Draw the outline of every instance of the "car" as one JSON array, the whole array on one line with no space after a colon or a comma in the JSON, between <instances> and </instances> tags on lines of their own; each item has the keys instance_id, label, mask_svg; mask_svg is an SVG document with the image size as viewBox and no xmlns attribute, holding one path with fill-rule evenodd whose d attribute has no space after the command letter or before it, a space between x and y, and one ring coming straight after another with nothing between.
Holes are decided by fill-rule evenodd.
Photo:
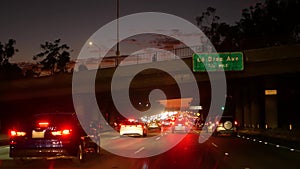
<instances>
[{"instance_id":1,"label":"car","mask_svg":"<svg viewBox=\"0 0 300 169\"><path fill-rule=\"evenodd\" d=\"M161 123L161 131L165 131L169 130L174 123L175 122L171 119L164 119L166 120L162 120Z\"/></svg>"},{"instance_id":2,"label":"car","mask_svg":"<svg viewBox=\"0 0 300 169\"><path fill-rule=\"evenodd\" d=\"M80 164L86 160L88 153L93 153L100 156L100 136L94 135L87 135L81 126L77 118L75 113L43 113L41 114L36 114L31 117L27 119L19 119L23 121L14 124L10 130L9 152L9 156L14 159L71 159L75 162ZM95 131L98 129L92 129Z\"/></svg>"},{"instance_id":3,"label":"car","mask_svg":"<svg viewBox=\"0 0 300 169\"><path fill-rule=\"evenodd\" d=\"M156 121L152 121L147 124L149 130L161 130L161 125Z\"/></svg>"},{"instance_id":4,"label":"car","mask_svg":"<svg viewBox=\"0 0 300 169\"><path fill-rule=\"evenodd\" d=\"M173 125L172 126L172 133L179 132L181 132L188 133L190 129L189 121L187 119L181 118L177 118L179 119L175 120Z\"/></svg>"},{"instance_id":5,"label":"car","mask_svg":"<svg viewBox=\"0 0 300 169\"><path fill-rule=\"evenodd\" d=\"M208 131L214 133L212 134L218 136L221 135L229 135L233 136L237 134L238 124L238 123L234 118L233 116L216 116L213 121L212 119L209 123L208 127Z\"/></svg>"},{"instance_id":6,"label":"car","mask_svg":"<svg viewBox=\"0 0 300 169\"><path fill-rule=\"evenodd\" d=\"M137 120L133 119L129 119L124 121L123 121L120 126L120 136L139 136L143 137L147 136L148 130L146 124Z\"/></svg>"},{"instance_id":7,"label":"car","mask_svg":"<svg viewBox=\"0 0 300 169\"><path fill-rule=\"evenodd\" d=\"M203 130L201 129L204 127L204 123L202 119L199 117L195 119L194 122L194 127L197 129Z\"/></svg>"},{"instance_id":8,"label":"car","mask_svg":"<svg viewBox=\"0 0 300 169\"><path fill-rule=\"evenodd\" d=\"M174 121L170 119L165 119L164 121L163 119L161 123L163 127L169 127L173 125L174 123Z\"/></svg>"}]
</instances>

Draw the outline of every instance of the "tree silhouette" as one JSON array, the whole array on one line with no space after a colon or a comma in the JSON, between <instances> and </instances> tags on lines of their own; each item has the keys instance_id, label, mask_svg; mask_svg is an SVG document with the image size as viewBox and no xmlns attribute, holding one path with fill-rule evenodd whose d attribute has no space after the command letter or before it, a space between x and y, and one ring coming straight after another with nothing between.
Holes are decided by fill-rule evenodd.
<instances>
[{"instance_id":1,"label":"tree silhouette","mask_svg":"<svg viewBox=\"0 0 300 169\"><path fill-rule=\"evenodd\" d=\"M12 39L9 39L7 43L3 44L0 41L0 79L14 79L19 78L23 76L22 70L17 64L13 64L9 62L9 58L10 60L18 50L19 49L15 49L16 40Z\"/></svg>"},{"instance_id":2,"label":"tree silhouette","mask_svg":"<svg viewBox=\"0 0 300 169\"><path fill-rule=\"evenodd\" d=\"M238 35L236 30L237 28L228 24L224 22L220 22L220 17L216 15L216 9L212 7L208 7L205 12L203 12L201 16L197 17L196 18L197 24L210 41L218 51L226 50L230 49L234 50L234 49L238 48L238 44L236 43L236 39Z\"/></svg>"},{"instance_id":3,"label":"tree silhouette","mask_svg":"<svg viewBox=\"0 0 300 169\"><path fill-rule=\"evenodd\" d=\"M211 41L213 44L218 45L221 43L221 36L219 31L218 31L221 24L219 22L220 17L215 14L216 13L216 9L211 7L208 7L205 12L204 11L200 17L196 17L197 24L205 34Z\"/></svg>"},{"instance_id":4,"label":"tree silhouette","mask_svg":"<svg viewBox=\"0 0 300 169\"><path fill-rule=\"evenodd\" d=\"M33 60L34 60L42 59L39 63L43 65L43 68L51 71L51 75L55 75L53 74L60 71L65 71L67 63L70 62L70 47L66 44L60 44L61 40L62 39L58 39L53 42L49 42L47 41L43 44L40 46L42 50L42 52L34 56L33 55Z\"/></svg>"},{"instance_id":5,"label":"tree silhouette","mask_svg":"<svg viewBox=\"0 0 300 169\"><path fill-rule=\"evenodd\" d=\"M241 34L241 45L245 48L253 48L271 46L278 45L295 43L299 43L300 37L300 20L296 18L300 15L300 3L296 0L266 0L265 3L258 3L254 6L244 9L242 13L242 18L237 24L240 30Z\"/></svg>"},{"instance_id":6,"label":"tree silhouette","mask_svg":"<svg viewBox=\"0 0 300 169\"><path fill-rule=\"evenodd\" d=\"M9 59L12 58L16 51L17 53L18 51L18 49L15 49L14 44L15 46L16 42L14 39L10 39L7 41L9 42L3 45L0 41L0 66L5 66L3 65L9 64Z\"/></svg>"},{"instance_id":7,"label":"tree silhouette","mask_svg":"<svg viewBox=\"0 0 300 169\"><path fill-rule=\"evenodd\" d=\"M216 16L216 9L209 6L203 14L196 18L197 23L200 28L210 40L217 50L218 51L241 50L265 47L279 45L299 43L300 41L300 21L297 16L300 16L300 2L297 0L267 0L263 3L259 3L242 10L241 19L233 25L227 25L229 24L219 22L220 17Z\"/></svg>"}]
</instances>

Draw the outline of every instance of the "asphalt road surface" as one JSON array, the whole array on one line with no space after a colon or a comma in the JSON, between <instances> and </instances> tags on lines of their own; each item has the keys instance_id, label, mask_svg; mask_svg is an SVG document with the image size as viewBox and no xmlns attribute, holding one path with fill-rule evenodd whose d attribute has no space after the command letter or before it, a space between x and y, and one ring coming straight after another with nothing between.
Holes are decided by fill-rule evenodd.
<instances>
[{"instance_id":1,"label":"asphalt road surface","mask_svg":"<svg viewBox=\"0 0 300 169\"><path fill-rule=\"evenodd\" d=\"M172 133L167 131L162 133L150 133L147 138L134 138L120 137L112 133L107 133L102 136L102 145L106 150L103 149L100 158L93 156L84 163L79 165L74 164L71 160L29 160L21 162L15 161L8 157L9 146L4 146L0 147L0 168L23 169L71 169L75 168L88 169L232 169L300 169L300 151L296 149L292 149L283 145L278 145L253 138L239 136L237 137L211 137L204 143L199 144L199 131L191 131L186 135L183 133ZM158 152L166 147L170 149L153 156L145 157L151 153ZM169 145L179 138L184 138L175 147ZM120 154L128 156L123 158ZM110 152L119 153L118 155L114 154Z\"/></svg>"}]
</instances>

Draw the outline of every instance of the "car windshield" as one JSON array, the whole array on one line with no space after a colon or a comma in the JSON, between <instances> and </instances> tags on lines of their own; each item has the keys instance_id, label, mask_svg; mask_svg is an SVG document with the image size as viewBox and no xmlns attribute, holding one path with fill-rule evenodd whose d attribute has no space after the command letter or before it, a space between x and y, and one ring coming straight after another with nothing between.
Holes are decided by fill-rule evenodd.
<instances>
[{"instance_id":1,"label":"car windshield","mask_svg":"<svg viewBox=\"0 0 300 169\"><path fill-rule=\"evenodd\" d=\"M220 118L220 122L230 121L234 121L234 118L230 116L223 116Z\"/></svg>"},{"instance_id":2,"label":"car windshield","mask_svg":"<svg viewBox=\"0 0 300 169\"><path fill-rule=\"evenodd\" d=\"M126 120L122 122L121 123L121 124L126 125L133 125L144 124L142 122L136 121L132 121Z\"/></svg>"},{"instance_id":3,"label":"car windshield","mask_svg":"<svg viewBox=\"0 0 300 169\"><path fill-rule=\"evenodd\" d=\"M274 168L293 169L300 169L300 110L298 106L300 93L300 0L123 0L101 0L84 1L50 0L46 1L30 0L3 0L0 5L0 168L49 169L77 168L82 169L200 169L270 169Z\"/></svg>"}]
</instances>

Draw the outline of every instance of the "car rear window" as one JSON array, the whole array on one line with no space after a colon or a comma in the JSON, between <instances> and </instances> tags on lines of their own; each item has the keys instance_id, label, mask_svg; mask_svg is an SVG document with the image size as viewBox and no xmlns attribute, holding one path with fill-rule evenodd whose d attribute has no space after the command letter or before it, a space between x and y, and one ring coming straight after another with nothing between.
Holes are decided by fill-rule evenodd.
<instances>
[{"instance_id":1,"label":"car rear window","mask_svg":"<svg viewBox=\"0 0 300 169\"><path fill-rule=\"evenodd\" d=\"M40 114L34 115L34 119L35 123L37 121L47 121L55 124L72 123L76 122L76 120L75 116L70 113L71 114Z\"/></svg>"},{"instance_id":2,"label":"car rear window","mask_svg":"<svg viewBox=\"0 0 300 169\"><path fill-rule=\"evenodd\" d=\"M229 121L233 121L233 117L221 117L220 121L223 122Z\"/></svg>"}]
</instances>

